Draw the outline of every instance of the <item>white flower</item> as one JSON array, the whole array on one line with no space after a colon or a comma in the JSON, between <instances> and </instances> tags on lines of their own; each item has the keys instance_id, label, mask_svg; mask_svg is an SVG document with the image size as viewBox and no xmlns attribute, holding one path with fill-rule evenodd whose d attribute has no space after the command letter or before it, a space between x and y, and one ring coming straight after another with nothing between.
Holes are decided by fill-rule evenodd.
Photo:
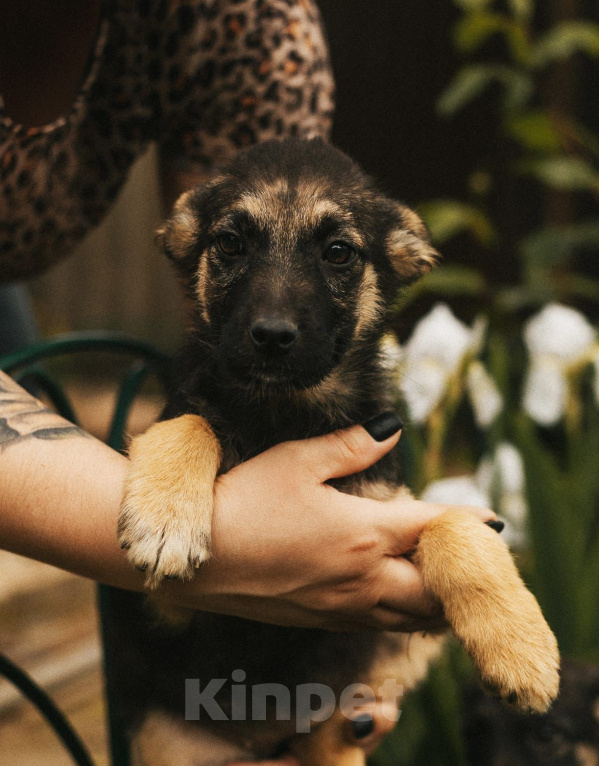
<instances>
[{"instance_id":1,"label":"white flower","mask_svg":"<svg viewBox=\"0 0 599 766\"><path fill-rule=\"evenodd\" d=\"M441 400L447 386L447 372L437 361L422 359L405 366L401 373L400 389L408 407L412 422L417 423L423 423Z\"/></svg>"},{"instance_id":2,"label":"white flower","mask_svg":"<svg viewBox=\"0 0 599 766\"><path fill-rule=\"evenodd\" d=\"M495 462L498 470L502 491L509 493L520 493L524 492L525 484L525 476L524 465L521 454L513 444L504 441L499 444L495 451Z\"/></svg>"},{"instance_id":3,"label":"white flower","mask_svg":"<svg viewBox=\"0 0 599 766\"><path fill-rule=\"evenodd\" d=\"M554 425L563 417L567 401L568 389L567 373L569 368L589 358L596 343L596 335L593 327L583 315L574 309L559 304L551 303L528 321L524 330L524 338L530 354L530 366L525 380L523 398L523 409L538 423L545 426ZM599 367L595 377L596 387L596 398L599 403Z\"/></svg>"},{"instance_id":4,"label":"white flower","mask_svg":"<svg viewBox=\"0 0 599 766\"><path fill-rule=\"evenodd\" d=\"M478 484L475 476L465 475L437 480L428 485L420 496L421 501L432 503L439 503L457 505L468 505L486 507L490 507L490 497Z\"/></svg>"},{"instance_id":5,"label":"white flower","mask_svg":"<svg viewBox=\"0 0 599 766\"><path fill-rule=\"evenodd\" d=\"M533 357L525 380L522 406L525 412L538 423L545 426L551 426L558 422L564 414L567 397L567 382L562 364L554 358L549 357L541 358Z\"/></svg>"},{"instance_id":6,"label":"white flower","mask_svg":"<svg viewBox=\"0 0 599 766\"><path fill-rule=\"evenodd\" d=\"M478 316L474 321L471 331L471 339L469 351L474 355L479 354L482 350L486 335L488 324L488 319L483 316Z\"/></svg>"},{"instance_id":7,"label":"white flower","mask_svg":"<svg viewBox=\"0 0 599 766\"><path fill-rule=\"evenodd\" d=\"M484 337L486 323L477 320L472 329L456 318L446 304L440 302L417 324L411 337L404 349L401 372L400 389L409 409L413 422L422 423L440 402L446 390L450 377L457 373L466 355L477 353Z\"/></svg>"},{"instance_id":8,"label":"white flower","mask_svg":"<svg viewBox=\"0 0 599 766\"><path fill-rule=\"evenodd\" d=\"M502 535L510 547L517 548L525 547L527 539L527 529L528 507L526 499L525 476L524 466L521 455L514 445L508 442L501 442L497 447L492 457L486 457L480 462L476 475L477 486L491 498L499 516L505 522L506 527Z\"/></svg>"},{"instance_id":9,"label":"white flower","mask_svg":"<svg viewBox=\"0 0 599 766\"><path fill-rule=\"evenodd\" d=\"M511 443L503 442L497 448L495 454L495 463L498 476L499 492L499 501L498 510L504 519L510 522L514 531L522 535L524 541L526 537L526 528L528 513L528 505L526 499L525 475L522 457L516 448Z\"/></svg>"},{"instance_id":10,"label":"white flower","mask_svg":"<svg viewBox=\"0 0 599 766\"><path fill-rule=\"evenodd\" d=\"M493 459L489 456L486 456L481 459L474 478L477 485L487 496L491 497L493 489L494 477L495 472Z\"/></svg>"},{"instance_id":11,"label":"white flower","mask_svg":"<svg viewBox=\"0 0 599 766\"><path fill-rule=\"evenodd\" d=\"M467 377L467 387L477 425L484 429L492 423L501 411L503 407L503 399L493 379L480 361L475 360L468 366Z\"/></svg>"},{"instance_id":12,"label":"white flower","mask_svg":"<svg viewBox=\"0 0 599 766\"><path fill-rule=\"evenodd\" d=\"M581 313L571 308L551 302L527 322L524 332L525 341L531 354L536 355L551 355L567 363L575 360L582 355L595 340L595 332L593 327Z\"/></svg>"},{"instance_id":13,"label":"white flower","mask_svg":"<svg viewBox=\"0 0 599 766\"><path fill-rule=\"evenodd\" d=\"M499 518L506 524L501 536L509 546L516 549L525 547L527 542L527 526L528 508L525 496L525 479L524 466L519 451L509 442L502 442L498 446L493 456L482 459L475 474L448 478L435 481L428 485L420 496L424 502L458 505L469 505L489 508L495 506Z\"/></svg>"},{"instance_id":14,"label":"white flower","mask_svg":"<svg viewBox=\"0 0 599 766\"><path fill-rule=\"evenodd\" d=\"M447 305L443 303L435 305L429 314L417 323L411 338L405 349L406 356L410 360L417 360L423 358L433 359L449 371L453 371L468 350L472 343L472 330L465 324L456 318Z\"/></svg>"}]
</instances>

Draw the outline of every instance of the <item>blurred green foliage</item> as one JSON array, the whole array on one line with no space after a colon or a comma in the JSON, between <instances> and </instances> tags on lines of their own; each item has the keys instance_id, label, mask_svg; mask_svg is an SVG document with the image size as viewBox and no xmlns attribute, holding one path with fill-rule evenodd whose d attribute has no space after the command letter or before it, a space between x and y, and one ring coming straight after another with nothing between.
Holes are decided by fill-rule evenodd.
<instances>
[{"instance_id":1,"label":"blurred green foliage","mask_svg":"<svg viewBox=\"0 0 599 766\"><path fill-rule=\"evenodd\" d=\"M577 268L577 254L599 254L599 136L572 110L561 110L546 92L551 73L574 58L599 65L599 24L583 19L562 20L542 29L538 21L539 6L532 0L455 0L461 16L450 34L465 62L438 99L440 116L467 118L472 104L482 97L495 100L501 140L510 146L510 165L501 169L514 189L525 189L540 215L530 217L530 224L516 242L520 271L518 283L492 284L483 269L444 264L401 294L394 308L397 317L416 300L427 294L449 300L479 298L490 318L490 330L483 358L505 400L504 412L488 433L477 436L471 420L464 426L464 409L454 408L458 423L448 428L443 448L453 456L467 428L478 460L484 451L501 440L510 440L521 453L526 473L530 549L521 555L522 572L535 592L566 656L599 663L599 600L596 593L599 573L599 411L591 393L589 365L572 375L570 401L574 411L554 428L540 428L521 408L522 382L528 361L522 339L523 317L553 300L572 305L599 305L599 280ZM460 681L472 673L459 647L454 646L435 670L424 687L407 698L397 730L370 761L375 766L465 765L460 733ZM469 199L437 199L422 204L419 209L437 247L464 234L474 239L484 251L502 257L503 211L494 208L489 193L495 182L492 171L482 166L471 175ZM413 468L428 446L426 429L414 430L412 446L405 444ZM567 220L553 221L546 201L556 194L569 202Z\"/></svg>"},{"instance_id":2,"label":"blurred green foliage","mask_svg":"<svg viewBox=\"0 0 599 766\"><path fill-rule=\"evenodd\" d=\"M599 23L578 19L561 21L540 33L535 22L535 2L524 0L503 4L480 0L455 0L463 12L453 32L454 46L467 60L440 96L438 106L441 115L451 117L463 111L484 94L495 94L501 141L510 145L514 159L505 171L514 190L532 182L531 203L540 203L552 191L572 194L576 212L567 224L551 226L549 220L527 232L517 246L521 264L521 279L517 287L497 292L497 307L509 309L541 305L549 300L573 301L582 298L599 302L599 281L589 277L581 279L571 274L576 253L588 250L596 253L599 240L599 136L569 110L564 110L546 95L548 76L562 62L573 57L582 57L591 62L599 61ZM436 244L441 245L460 233L467 232L485 248L501 254L501 233L506 223L498 210L489 208L486 191L494 182L487 169L481 169L471 178L472 200L443 199L427 202L419 208ZM488 45L499 42L493 49L494 54L489 61ZM439 292L435 285L431 284L431 292Z\"/></svg>"}]
</instances>

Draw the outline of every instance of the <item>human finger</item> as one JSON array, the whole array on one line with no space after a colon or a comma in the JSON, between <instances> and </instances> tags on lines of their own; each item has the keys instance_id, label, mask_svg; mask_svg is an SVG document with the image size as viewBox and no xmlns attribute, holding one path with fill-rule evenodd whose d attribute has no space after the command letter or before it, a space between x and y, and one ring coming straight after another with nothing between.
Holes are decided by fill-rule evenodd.
<instances>
[{"instance_id":1,"label":"human finger","mask_svg":"<svg viewBox=\"0 0 599 766\"><path fill-rule=\"evenodd\" d=\"M399 494L394 498L382 503L381 514L379 518L388 536L390 546L390 553L397 555L408 553L415 549L419 538L426 525L443 514L456 510L467 511L485 523L494 523L498 521L496 514L491 509L467 505L461 506L436 503L428 503L412 498L407 491Z\"/></svg>"},{"instance_id":2,"label":"human finger","mask_svg":"<svg viewBox=\"0 0 599 766\"><path fill-rule=\"evenodd\" d=\"M409 560L401 556L395 557L388 556L383 563L380 575L383 586L377 605L399 614L408 615L411 619L437 617L441 614L441 608L439 602L426 591L420 570Z\"/></svg>"},{"instance_id":3,"label":"human finger","mask_svg":"<svg viewBox=\"0 0 599 766\"><path fill-rule=\"evenodd\" d=\"M394 411L386 411L363 424L336 431L326 435L308 440L302 443L306 451L306 461L321 482L331 479L350 475L366 469L375 463L394 447L399 439L403 423Z\"/></svg>"}]
</instances>

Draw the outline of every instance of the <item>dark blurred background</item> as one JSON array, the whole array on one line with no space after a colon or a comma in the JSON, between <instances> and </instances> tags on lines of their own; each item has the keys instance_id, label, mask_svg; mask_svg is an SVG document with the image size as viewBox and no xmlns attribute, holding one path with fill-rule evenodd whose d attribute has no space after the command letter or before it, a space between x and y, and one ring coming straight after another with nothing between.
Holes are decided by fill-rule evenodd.
<instances>
[{"instance_id":1,"label":"dark blurred background","mask_svg":"<svg viewBox=\"0 0 599 766\"><path fill-rule=\"evenodd\" d=\"M440 116L437 106L438 98L464 63L464 56L456 50L452 31L462 12L451 0L320 0L337 81L337 109L332 141L355 158L389 193L413 206L438 198L472 199L486 183L485 201L501 222L499 247L487 248L465 232L441 247L446 263L459 263L482 269L490 283L517 283L519 276L518 244L524 233L545 221L568 224L584 211L584 203L559 190L540 190L531 182L514 184L509 172L515 147L502 136L498 86L490 88L450 118ZM155 152L151 151L139 161L118 205L101 227L88 237L76 255L33 284L36 305L45 334L72 329L119 328L168 348L177 342L179 325L178 296L168 267L154 249L153 232L162 215L157 197ZM583 56L576 55L549 67L541 80L538 97L544 108L578 115L593 129L599 127L599 79L595 65ZM532 25L538 33L565 18L599 18L598 0L546 0L536 4ZM505 41L496 35L483 47L483 57L504 57ZM598 258L586 255L582 260L581 271L594 276L599 275ZM91 280L95 287L91 297L80 281ZM122 279L123 266L130 278Z\"/></svg>"}]
</instances>

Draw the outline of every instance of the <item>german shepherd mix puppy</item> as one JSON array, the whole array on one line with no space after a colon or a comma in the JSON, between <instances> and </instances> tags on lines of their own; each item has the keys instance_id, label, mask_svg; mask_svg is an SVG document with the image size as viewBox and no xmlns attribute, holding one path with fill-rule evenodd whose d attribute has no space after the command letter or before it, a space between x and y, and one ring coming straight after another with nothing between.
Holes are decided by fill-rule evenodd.
<instances>
[{"instance_id":1,"label":"german shepherd mix puppy","mask_svg":"<svg viewBox=\"0 0 599 766\"><path fill-rule=\"evenodd\" d=\"M156 587L164 578L189 578L210 556L213 486L216 476L280 442L321 435L368 419L391 408L389 386L378 355L386 310L400 287L431 269L437 256L416 213L380 194L349 158L319 140L264 143L243 153L213 181L182 196L158 239L174 263L193 306L178 394L171 399L164 419L131 443L131 466L119 523L119 538L133 564L147 572L147 586ZM310 682L328 685L338 697L348 684L364 683L376 691L385 679L394 678L407 690L422 678L441 641L437 635L349 634L278 627L227 616L195 613L184 628L155 627L139 601L143 596L128 595L130 605L120 642L129 696L130 720L136 719L135 762L147 766L219 766L236 757L263 758L291 751L307 766L348 766L366 762L358 741L347 742L339 709L309 734L297 734L297 720L277 720L271 708L265 720L202 721L200 725L183 721L184 679L229 679L214 698L231 719L232 678L247 684L279 683L291 690ZM557 694L559 661L556 642L532 594L524 587L507 549L495 532L467 512L451 511L426 525L413 555L422 572L426 588L441 602L448 624L470 654L485 686L521 710L545 711ZM340 491L385 500L403 491L394 455L388 455L363 473L334 481Z\"/></svg>"}]
</instances>

